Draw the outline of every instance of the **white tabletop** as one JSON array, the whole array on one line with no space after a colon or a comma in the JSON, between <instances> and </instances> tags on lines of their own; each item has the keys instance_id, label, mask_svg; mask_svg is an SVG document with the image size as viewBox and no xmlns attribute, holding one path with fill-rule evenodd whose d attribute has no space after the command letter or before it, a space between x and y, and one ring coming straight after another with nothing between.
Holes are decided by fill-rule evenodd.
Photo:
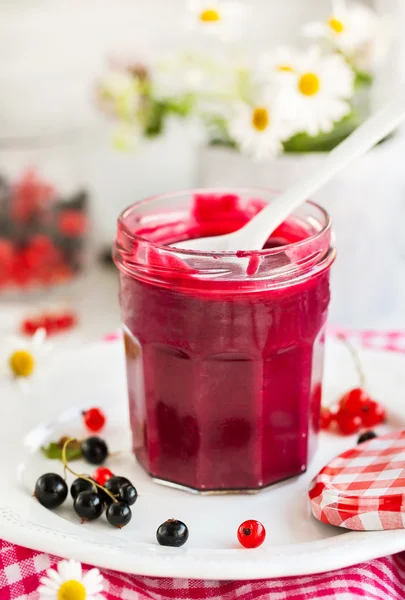
<instances>
[{"instance_id":1,"label":"white tabletop","mask_svg":"<svg viewBox=\"0 0 405 600\"><path fill-rule=\"evenodd\" d=\"M98 266L92 268L71 286L53 291L49 294L36 297L28 296L13 297L1 299L0 312L0 342L8 334L18 332L21 321L27 317L54 309L65 308L74 312L78 318L78 326L68 334L52 336L52 340L57 344L80 344L99 339L105 335L117 329L120 324L120 317L118 299L118 276L115 268Z\"/></svg>"}]
</instances>

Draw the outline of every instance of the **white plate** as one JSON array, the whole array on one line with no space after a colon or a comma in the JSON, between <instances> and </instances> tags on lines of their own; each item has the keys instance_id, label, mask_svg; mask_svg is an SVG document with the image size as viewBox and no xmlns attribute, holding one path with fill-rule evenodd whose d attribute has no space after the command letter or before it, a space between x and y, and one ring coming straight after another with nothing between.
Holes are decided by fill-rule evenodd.
<instances>
[{"instance_id":1,"label":"white plate","mask_svg":"<svg viewBox=\"0 0 405 600\"><path fill-rule=\"evenodd\" d=\"M160 486L149 479L130 455L122 345L118 343L103 343L60 354L46 370L46 379L36 388L35 397L22 395L9 383L1 385L0 454L0 535L7 541L119 571L143 575L216 579L250 579L309 574L336 569L405 549L405 531L368 532L349 532L319 523L311 516L307 496L307 487L310 480L330 458L355 444L356 439L322 434L318 454L305 475L274 486L256 495L206 497ZM79 410L92 405L105 405L110 421L104 435L113 450L124 450L120 456L110 459L109 465L114 472L128 476L137 486L140 496L133 510L133 520L121 531L109 527L104 518L87 525L80 525L69 500L58 513L45 510L31 496L36 477L47 471L62 472L61 463L46 460L37 449L41 444L62 434L84 435L79 416ZM391 427L405 427L405 356L367 351L362 354L371 392L389 409ZM325 399L330 402L357 382L348 351L337 342L328 342ZM155 540L155 533L159 524L172 516L187 522L190 532L188 543L181 549L159 547ZM262 548L244 551L236 542L236 529L246 518L255 518L263 522L267 531L267 538ZM74 468L82 473L90 469L84 463L74 462Z\"/></svg>"}]
</instances>

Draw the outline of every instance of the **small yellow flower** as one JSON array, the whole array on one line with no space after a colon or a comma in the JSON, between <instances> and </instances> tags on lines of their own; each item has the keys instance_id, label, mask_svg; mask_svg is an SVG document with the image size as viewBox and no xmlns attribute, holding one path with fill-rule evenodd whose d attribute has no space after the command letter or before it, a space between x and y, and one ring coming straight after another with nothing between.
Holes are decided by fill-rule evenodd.
<instances>
[{"instance_id":1,"label":"small yellow flower","mask_svg":"<svg viewBox=\"0 0 405 600\"><path fill-rule=\"evenodd\" d=\"M64 560L57 565L57 569L49 569L46 576L41 578L41 584L38 590L40 600L102 600L104 597L102 593L103 587L103 578L98 569L94 568L83 575L80 562L72 560Z\"/></svg>"},{"instance_id":2,"label":"small yellow flower","mask_svg":"<svg viewBox=\"0 0 405 600\"><path fill-rule=\"evenodd\" d=\"M9 364L11 369L13 373L16 377L29 377L33 373L35 366L35 360L32 354L27 350L17 350L12 353L9 360Z\"/></svg>"},{"instance_id":3,"label":"small yellow flower","mask_svg":"<svg viewBox=\"0 0 405 600\"><path fill-rule=\"evenodd\" d=\"M304 132L311 136L316 136L322 132L327 133L331 131L335 123L339 121L350 112L351 108L349 101L354 95L354 76L353 71L342 56L338 54L323 55L319 47L315 47L297 57L293 65L294 71L284 75L284 85L279 88L279 100L286 115L290 116L291 130L295 133Z\"/></svg>"},{"instance_id":4,"label":"small yellow flower","mask_svg":"<svg viewBox=\"0 0 405 600\"><path fill-rule=\"evenodd\" d=\"M0 350L0 374L10 378L18 382L22 388L28 389L31 379L36 377L38 369L40 368L45 357L52 347L46 340L46 333L44 329L38 329L32 338L20 337L11 337Z\"/></svg>"},{"instance_id":5,"label":"small yellow flower","mask_svg":"<svg viewBox=\"0 0 405 600\"><path fill-rule=\"evenodd\" d=\"M305 96L312 96L318 93L320 88L320 79L315 73L309 72L300 75L298 82L298 87L300 92Z\"/></svg>"},{"instance_id":6,"label":"small yellow flower","mask_svg":"<svg viewBox=\"0 0 405 600\"><path fill-rule=\"evenodd\" d=\"M239 103L235 108L229 122L229 133L238 145L242 153L246 154L259 161L274 158L282 149L281 141L289 136L285 128L279 109L276 105L263 98L262 101L252 106L246 103Z\"/></svg>"},{"instance_id":7,"label":"small yellow flower","mask_svg":"<svg viewBox=\"0 0 405 600\"><path fill-rule=\"evenodd\" d=\"M364 3L360 2L343 0L332 0L332 10L328 17L323 21L314 22L307 24L304 28L304 34L310 37L320 40L326 40L345 55L349 55L352 59L356 57L356 52L363 52L366 47L368 49L376 45L379 35L380 25L378 16L371 8Z\"/></svg>"},{"instance_id":8,"label":"small yellow flower","mask_svg":"<svg viewBox=\"0 0 405 600\"><path fill-rule=\"evenodd\" d=\"M241 32L244 17L248 9L248 6L236 0L188 0L189 7L187 20L190 28L205 34L213 35L227 42Z\"/></svg>"},{"instance_id":9,"label":"small yellow flower","mask_svg":"<svg viewBox=\"0 0 405 600\"><path fill-rule=\"evenodd\" d=\"M203 22L207 23L211 22L216 22L221 20L221 15L219 11L213 8L208 8L204 10L203 10L200 15L200 20Z\"/></svg>"},{"instance_id":10,"label":"small yellow flower","mask_svg":"<svg viewBox=\"0 0 405 600\"><path fill-rule=\"evenodd\" d=\"M257 78L260 83L265 85L268 84L272 85L276 88L285 84L286 78L290 77L295 71L295 66L299 53L293 48L284 46L280 46L269 52L263 53L259 58L257 72Z\"/></svg>"},{"instance_id":11,"label":"small yellow flower","mask_svg":"<svg viewBox=\"0 0 405 600\"><path fill-rule=\"evenodd\" d=\"M276 69L281 72L294 72L294 70L292 66L287 64L281 64L276 66Z\"/></svg>"},{"instance_id":12,"label":"small yellow flower","mask_svg":"<svg viewBox=\"0 0 405 600\"><path fill-rule=\"evenodd\" d=\"M260 131L264 131L268 127L270 120L269 110L264 107L254 107L252 114L252 123L256 130Z\"/></svg>"},{"instance_id":13,"label":"small yellow flower","mask_svg":"<svg viewBox=\"0 0 405 600\"><path fill-rule=\"evenodd\" d=\"M335 17L334 18L333 16L328 19L327 23L330 28L337 34L341 34L345 29L345 26L343 22Z\"/></svg>"},{"instance_id":14,"label":"small yellow flower","mask_svg":"<svg viewBox=\"0 0 405 600\"><path fill-rule=\"evenodd\" d=\"M84 586L81 582L74 580L70 580L63 583L60 587L58 591L58 600L86 600L86 590Z\"/></svg>"}]
</instances>

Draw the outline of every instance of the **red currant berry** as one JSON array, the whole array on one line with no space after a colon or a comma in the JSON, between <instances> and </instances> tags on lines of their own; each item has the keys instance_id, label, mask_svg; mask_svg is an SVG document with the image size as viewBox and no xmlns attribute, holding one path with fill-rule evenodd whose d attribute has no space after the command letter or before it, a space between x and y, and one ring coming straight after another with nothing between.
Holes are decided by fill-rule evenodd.
<instances>
[{"instance_id":1,"label":"red currant berry","mask_svg":"<svg viewBox=\"0 0 405 600\"><path fill-rule=\"evenodd\" d=\"M0 238L0 263L2 266L5 264L11 265L13 258L14 251L13 246L11 242L4 238Z\"/></svg>"},{"instance_id":2,"label":"red currant berry","mask_svg":"<svg viewBox=\"0 0 405 600\"><path fill-rule=\"evenodd\" d=\"M68 210L61 213L59 217L59 229L62 234L67 237L76 237L83 236L86 232L88 227L88 223L87 218L85 214L81 212L73 210Z\"/></svg>"},{"instance_id":3,"label":"red currant berry","mask_svg":"<svg viewBox=\"0 0 405 600\"><path fill-rule=\"evenodd\" d=\"M107 481L112 477L115 475L107 468L105 467L98 467L94 472L92 476L93 479L98 483L103 486L104 486Z\"/></svg>"},{"instance_id":4,"label":"red currant berry","mask_svg":"<svg viewBox=\"0 0 405 600\"><path fill-rule=\"evenodd\" d=\"M37 320L33 319L27 319L22 322L21 327L21 332L26 335L30 336L34 335L37 330L38 329L39 329L41 325Z\"/></svg>"},{"instance_id":5,"label":"red currant berry","mask_svg":"<svg viewBox=\"0 0 405 600\"><path fill-rule=\"evenodd\" d=\"M259 521L253 520L247 520L239 526L237 534L238 540L243 547L248 548L256 548L260 546L264 541L266 536L266 532L264 527Z\"/></svg>"},{"instance_id":6,"label":"red currant berry","mask_svg":"<svg viewBox=\"0 0 405 600\"><path fill-rule=\"evenodd\" d=\"M370 400L368 404L363 407L361 415L363 425L366 427L371 427L382 424L385 420L386 416L385 413L385 409L378 403L374 401Z\"/></svg>"},{"instance_id":7,"label":"red currant berry","mask_svg":"<svg viewBox=\"0 0 405 600\"><path fill-rule=\"evenodd\" d=\"M362 425L362 420L360 416L348 413L341 409L336 416L336 420L338 424L340 430L342 434L346 435L350 435L358 432Z\"/></svg>"},{"instance_id":8,"label":"red currant berry","mask_svg":"<svg viewBox=\"0 0 405 600\"><path fill-rule=\"evenodd\" d=\"M363 408L370 400L370 398L366 391L360 388L354 388L345 394L340 400L339 405L342 410L353 415L360 415Z\"/></svg>"},{"instance_id":9,"label":"red currant berry","mask_svg":"<svg viewBox=\"0 0 405 600\"><path fill-rule=\"evenodd\" d=\"M100 408L92 408L83 412L83 416L85 425L88 430L96 433L100 431L104 427L106 420L106 418L103 412Z\"/></svg>"},{"instance_id":10,"label":"red currant berry","mask_svg":"<svg viewBox=\"0 0 405 600\"><path fill-rule=\"evenodd\" d=\"M48 335L51 335L57 331L57 328L55 319L53 315L47 314L43 316L44 326L44 327Z\"/></svg>"},{"instance_id":11,"label":"red currant berry","mask_svg":"<svg viewBox=\"0 0 405 600\"><path fill-rule=\"evenodd\" d=\"M330 410L326 408L322 408L321 411L320 425L321 429L326 430L330 427L331 424L334 419L334 415L333 414Z\"/></svg>"},{"instance_id":12,"label":"red currant berry","mask_svg":"<svg viewBox=\"0 0 405 600\"><path fill-rule=\"evenodd\" d=\"M73 313L64 313L54 318L57 326L59 330L64 330L72 328L75 324L76 323L76 319Z\"/></svg>"}]
</instances>

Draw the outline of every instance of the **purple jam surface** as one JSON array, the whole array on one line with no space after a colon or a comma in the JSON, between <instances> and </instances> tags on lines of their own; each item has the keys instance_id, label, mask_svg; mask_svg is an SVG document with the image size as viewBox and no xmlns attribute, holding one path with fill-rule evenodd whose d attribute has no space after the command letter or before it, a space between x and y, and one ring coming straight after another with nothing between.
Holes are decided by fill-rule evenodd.
<instances>
[{"instance_id":1,"label":"purple jam surface","mask_svg":"<svg viewBox=\"0 0 405 600\"><path fill-rule=\"evenodd\" d=\"M125 343L133 449L138 460L153 477L203 491L257 489L304 472L315 447L319 420L324 347L324 329L329 301L329 268L299 283L275 290L267 289L258 281L257 290L241 291L237 281L226 282L226 289L200 284L196 278L191 289L180 285L163 286L120 272L120 295L125 334ZM200 231L197 219L190 231L191 237L235 230L253 215L224 215L213 223L208 208L201 202L210 225L202 218ZM272 247L305 239L305 230L289 222L280 227L267 244Z\"/></svg>"}]
</instances>

